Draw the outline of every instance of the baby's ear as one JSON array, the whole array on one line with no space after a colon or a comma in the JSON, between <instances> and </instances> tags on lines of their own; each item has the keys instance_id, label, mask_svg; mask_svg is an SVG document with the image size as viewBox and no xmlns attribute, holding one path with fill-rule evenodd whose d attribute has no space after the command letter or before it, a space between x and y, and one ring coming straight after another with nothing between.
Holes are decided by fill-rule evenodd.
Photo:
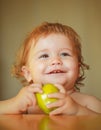
<instances>
[{"instance_id":1,"label":"baby's ear","mask_svg":"<svg viewBox=\"0 0 101 130\"><path fill-rule=\"evenodd\" d=\"M21 69L26 80L29 82L32 80L32 77L30 72L28 68L29 67L23 66L22 69Z\"/></svg>"}]
</instances>

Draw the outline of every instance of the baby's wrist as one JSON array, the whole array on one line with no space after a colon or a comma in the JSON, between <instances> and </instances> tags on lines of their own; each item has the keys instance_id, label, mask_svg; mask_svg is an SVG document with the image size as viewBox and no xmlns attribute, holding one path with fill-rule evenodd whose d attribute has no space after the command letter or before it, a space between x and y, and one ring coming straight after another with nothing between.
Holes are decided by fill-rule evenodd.
<instances>
[{"instance_id":1,"label":"baby's wrist","mask_svg":"<svg viewBox=\"0 0 101 130\"><path fill-rule=\"evenodd\" d=\"M23 103L22 105L21 103L17 98L17 96L12 99L13 100L13 104L12 107L14 108L14 112L15 114L19 114L26 113L26 109L23 107Z\"/></svg>"}]
</instances>

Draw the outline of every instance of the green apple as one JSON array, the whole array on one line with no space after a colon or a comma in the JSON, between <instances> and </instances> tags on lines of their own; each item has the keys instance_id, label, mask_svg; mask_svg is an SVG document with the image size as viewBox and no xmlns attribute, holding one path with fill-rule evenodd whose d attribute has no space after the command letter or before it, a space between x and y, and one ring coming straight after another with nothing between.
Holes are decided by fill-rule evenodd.
<instances>
[{"instance_id":1,"label":"green apple","mask_svg":"<svg viewBox=\"0 0 101 130\"><path fill-rule=\"evenodd\" d=\"M48 94L58 92L59 91L58 88L56 88L53 84L47 83L49 84L44 84L46 85L42 86L43 93L36 93L37 102L39 107L45 112L43 113L49 114L49 112L53 110L54 109L56 108L50 108L52 109L47 108L47 104L57 101L57 99L55 98L48 98Z\"/></svg>"}]
</instances>

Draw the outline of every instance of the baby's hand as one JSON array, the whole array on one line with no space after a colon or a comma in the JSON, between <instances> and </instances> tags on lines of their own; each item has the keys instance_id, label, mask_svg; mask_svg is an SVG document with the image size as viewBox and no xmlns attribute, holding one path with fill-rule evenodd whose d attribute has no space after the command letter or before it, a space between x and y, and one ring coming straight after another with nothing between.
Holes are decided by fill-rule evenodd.
<instances>
[{"instance_id":1,"label":"baby's hand","mask_svg":"<svg viewBox=\"0 0 101 130\"><path fill-rule=\"evenodd\" d=\"M17 109L18 113L22 113L26 112L29 106L31 106L35 107L36 106L36 102L35 93L37 92L42 93L41 85L39 84L32 84L32 85L25 87L21 89L17 96L16 95L14 102L15 100L15 105Z\"/></svg>"},{"instance_id":2,"label":"baby's hand","mask_svg":"<svg viewBox=\"0 0 101 130\"><path fill-rule=\"evenodd\" d=\"M67 94L65 88L64 90L63 86L56 84L58 85L54 85L57 86L59 88L60 92L56 93L53 93L48 95L50 99L51 98L55 98L59 99L55 102L47 105L48 108L57 108L51 112L50 111L50 115L65 114L71 115L75 115L77 113L78 109L78 104L71 98L69 94Z\"/></svg>"}]
</instances>

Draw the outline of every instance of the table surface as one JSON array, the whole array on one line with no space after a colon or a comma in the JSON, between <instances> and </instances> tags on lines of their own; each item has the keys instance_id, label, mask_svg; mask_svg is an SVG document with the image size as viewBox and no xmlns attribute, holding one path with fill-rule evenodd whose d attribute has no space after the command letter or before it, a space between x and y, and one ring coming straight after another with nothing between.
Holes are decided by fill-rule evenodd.
<instances>
[{"instance_id":1,"label":"table surface","mask_svg":"<svg viewBox=\"0 0 101 130\"><path fill-rule=\"evenodd\" d=\"M101 115L97 116L72 116L60 115L56 116L40 115L34 115L28 114L30 115L0 115L0 130L101 130Z\"/></svg>"}]
</instances>

